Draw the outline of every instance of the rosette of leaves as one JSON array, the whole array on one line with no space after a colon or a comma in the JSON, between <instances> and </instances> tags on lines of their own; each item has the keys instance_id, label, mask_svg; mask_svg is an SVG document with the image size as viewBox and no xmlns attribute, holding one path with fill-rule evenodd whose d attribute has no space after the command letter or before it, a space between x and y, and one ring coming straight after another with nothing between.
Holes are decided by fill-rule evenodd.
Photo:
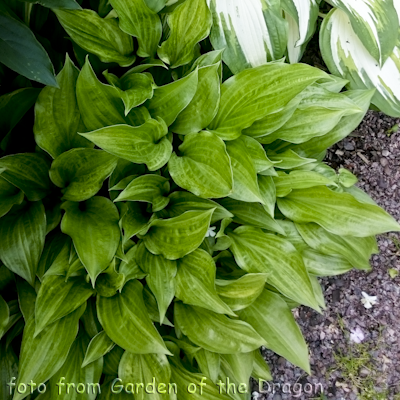
<instances>
[{"instance_id":1,"label":"rosette of leaves","mask_svg":"<svg viewBox=\"0 0 400 400\"><path fill-rule=\"evenodd\" d=\"M109 399L115 378L122 384L135 383L177 384L177 398L249 398L249 385L246 393L220 393L217 383L228 378L238 386L251 378L272 379L259 350L263 345L310 373L307 347L290 309L302 304L321 312L325 305L318 277L342 274L354 268L369 270L369 257L377 251L375 234L400 230L400 225L356 186L357 178L345 169L337 172L322 162L326 149L352 132L364 117L374 92L369 90L340 91L347 82L308 65L272 62L231 75L221 60L222 52L196 44L207 36L211 21L205 2L196 1L196 19L187 2L144 1L131 3L134 10L115 0L111 3L119 17L119 25L111 22L102 30L103 20L93 10L55 12L74 42L104 62L115 60L101 75L94 72L88 56L79 69L68 55L54 87L46 86L36 98L33 133L35 144L28 153L8 151L0 160L0 353L1 377L19 389L31 382L48 384L46 393L35 392L32 398L75 398L62 383L101 384L101 392L85 389L83 399ZM135 57L105 46L107 41L119 47L133 36L138 39L137 64L128 70ZM10 392L8 385L1 386L3 399L20 400L29 397L29 389ZM176 397L162 387L159 393L136 392L135 397ZM165 38L158 11L168 6ZM196 394L187 393L190 383L198 387ZM133 20L140 9L144 16Z\"/></svg>"}]
</instances>

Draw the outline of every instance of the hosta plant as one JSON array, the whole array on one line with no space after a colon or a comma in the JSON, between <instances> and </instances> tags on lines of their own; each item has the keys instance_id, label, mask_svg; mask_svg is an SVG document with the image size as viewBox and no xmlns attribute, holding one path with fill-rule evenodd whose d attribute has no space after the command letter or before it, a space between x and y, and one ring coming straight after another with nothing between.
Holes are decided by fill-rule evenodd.
<instances>
[{"instance_id":1,"label":"hosta plant","mask_svg":"<svg viewBox=\"0 0 400 400\"><path fill-rule=\"evenodd\" d=\"M263 345L310 373L307 347L290 309L302 304L320 312L325 305L318 277L342 274L354 268L369 270L369 257L377 251L375 234L400 230L400 225L356 186L357 178L346 169L334 170L322 162L327 149L355 129L368 109L375 90L341 90L347 82L312 66L274 61L232 74L223 61L223 52L204 41L212 26L212 15L205 1L113 1L105 19L90 9L53 11L73 42L53 86L21 89L1 97L2 124L7 127L1 144L3 155L0 159L0 354L1 395L5 399L91 399L132 398L168 398L245 399L250 396L249 377L264 380L272 379L259 349ZM18 119L34 104L34 125L23 125L27 143L16 137ZM228 380L242 390L227 394L219 383ZM154 381L155 390L146 386Z\"/></svg>"}]
</instances>

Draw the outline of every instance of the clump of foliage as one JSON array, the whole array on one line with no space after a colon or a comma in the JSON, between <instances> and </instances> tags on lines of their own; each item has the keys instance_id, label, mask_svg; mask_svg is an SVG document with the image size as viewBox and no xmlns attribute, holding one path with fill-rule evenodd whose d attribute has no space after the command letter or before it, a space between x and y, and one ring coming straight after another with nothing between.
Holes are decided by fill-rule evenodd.
<instances>
[{"instance_id":1,"label":"clump of foliage","mask_svg":"<svg viewBox=\"0 0 400 400\"><path fill-rule=\"evenodd\" d=\"M375 90L342 90L347 81L305 64L288 64L281 60L235 71L221 49L207 39L214 22L206 0L169 1L149 0L90 2L84 9L66 10L68 4L80 8L74 1L42 1L54 9L48 18L57 33L62 25L70 39L60 39L60 48L66 48L65 62L52 86L21 88L1 97L2 139L0 165L0 331L0 368L2 379L11 385L1 385L2 398L20 400L31 395L22 385L48 383L45 393L33 392L31 399L76 398L59 382L101 384L102 390L97 399L110 399L112 381L177 383L179 398L228 398L216 386L219 380L247 384L250 376L267 380L271 376L258 348L266 346L310 373L307 347L290 310L301 303L318 311L325 305L317 277L341 274L354 268L369 270L369 257L377 251L375 234L400 230L398 223L355 186L357 178L344 168L337 172L322 162L327 148L354 131L368 109ZM16 19L17 3L12 1L0 14L4 20ZM188 393L190 383L198 387L205 381L204 393ZM163 393L148 394L140 392L135 397L175 397ZM27 81L19 76L6 85L27 85ZM47 24L41 7L35 24ZM249 393L229 394L236 399L249 397ZM27 63L37 62L19 48ZM27 113L34 103L34 125ZM45 43L56 39L47 31ZM93 399L97 396L86 392L82 398Z\"/></svg>"}]
</instances>

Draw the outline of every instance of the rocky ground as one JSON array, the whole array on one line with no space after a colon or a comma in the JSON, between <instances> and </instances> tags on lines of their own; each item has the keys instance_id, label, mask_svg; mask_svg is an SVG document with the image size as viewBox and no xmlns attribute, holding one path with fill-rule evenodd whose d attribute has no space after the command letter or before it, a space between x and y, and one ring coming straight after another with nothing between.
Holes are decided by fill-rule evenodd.
<instances>
[{"instance_id":1,"label":"rocky ground","mask_svg":"<svg viewBox=\"0 0 400 400\"><path fill-rule=\"evenodd\" d=\"M400 400L400 276L396 276L400 271L400 234L390 234L379 237L380 254L373 257L371 261L373 268L371 274L355 270L345 275L321 280L325 295L327 308L322 316L305 307L293 311L309 345L312 375L308 375L282 358L267 350L264 355L268 362L274 379L269 388L263 388L267 393L259 395L254 392L254 397L260 400L304 399L367 400ZM353 172L359 179L358 186L364 190L381 206L400 221L400 128L395 127L400 121L386 116L380 113L371 111L366 116L363 122L353 134L332 148L327 157L327 162L335 168L344 167ZM377 297L378 303L370 309L366 309L361 302L363 292ZM351 340L350 334L356 327L364 339L358 344ZM322 384L324 394L320 394L320 388Z\"/></svg>"}]
</instances>

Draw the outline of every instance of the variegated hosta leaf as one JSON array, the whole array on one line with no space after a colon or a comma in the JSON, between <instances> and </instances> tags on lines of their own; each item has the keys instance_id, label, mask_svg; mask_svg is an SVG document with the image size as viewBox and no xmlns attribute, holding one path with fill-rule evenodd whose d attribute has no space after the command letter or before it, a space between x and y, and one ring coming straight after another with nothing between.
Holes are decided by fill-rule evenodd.
<instances>
[{"instance_id":1,"label":"variegated hosta leaf","mask_svg":"<svg viewBox=\"0 0 400 400\"><path fill-rule=\"evenodd\" d=\"M299 62L303 54L306 44L314 33L319 10L319 4L320 0L282 0L282 7L285 12L285 18L288 23L288 36L287 47L289 62L291 63L295 63Z\"/></svg>"},{"instance_id":2,"label":"variegated hosta leaf","mask_svg":"<svg viewBox=\"0 0 400 400\"><path fill-rule=\"evenodd\" d=\"M370 204L365 204L358 202L352 195L345 193L337 193L323 186L313 187L315 188L293 190L287 197L282 198L278 198L277 203L280 210L287 218L298 223L314 222L318 224L328 231L337 235L361 237L365 237L391 231L400 231L400 225L387 213L382 209L377 206Z\"/></svg>"},{"instance_id":3,"label":"variegated hosta leaf","mask_svg":"<svg viewBox=\"0 0 400 400\"><path fill-rule=\"evenodd\" d=\"M221 98L219 110L209 129L214 131L225 140L233 140L239 137L242 131L250 126L256 121L272 113L279 111L285 106L297 95L308 86L318 80L327 76L325 72L304 64L289 65L282 63L270 63L259 67L245 70L225 81L221 87Z\"/></svg>"},{"instance_id":4,"label":"variegated hosta leaf","mask_svg":"<svg viewBox=\"0 0 400 400\"><path fill-rule=\"evenodd\" d=\"M267 343L250 325L242 321L236 319L232 319L226 316L212 312L200 307L186 305L176 301L174 311L175 324L193 343L210 351L222 354L232 354L252 351Z\"/></svg>"},{"instance_id":5,"label":"variegated hosta leaf","mask_svg":"<svg viewBox=\"0 0 400 400\"><path fill-rule=\"evenodd\" d=\"M198 249L178 261L178 268L176 278L176 297L181 300L186 304L202 307L220 314L226 314L235 316L231 309L224 303L218 295L215 286L216 266L214 261L210 255L202 249Z\"/></svg>"},{"instance_id":6,"label":"variegated hosta leaf","mask_svg":"<svg viewBox=\"0 0 400 400\"><path fill-rule=\"evenodd\" d=\"M63 196L62 199L76 202L80 201L84 201L94 196L101 188L105 179L110 176L117 165L118 158L104 151L84 148L75 148L63 153L53 161L49 174L51 179L54 184L62 189Z\"/></svg>"},{"instance_id":7,"label":"variegated hosta leaf","mask_svg":"<svg viewBox=\"0 0 400 400\"><path fill-rule=\"evenodd\" d=\"M265 233L260 229L247 226L241 226L234 231L227 234L233 241L231 248L232 252L239 267L248 272L253 273L268 273L267 282L276 288L285 296L302 304L307 305L319 311L319 306L316 304L313 291L309 277L300 254L290 242L274 235Z\"/></svg>"},{"instance_id":8,"label":"variegated hosta leaf","mask_svg":"<svg viewBox=\"0 0 400 400\"><path fill-rule=\"evenodd\" d=\"M372 255L378 253L378 250L375 237L371 236L367 237L358 237L338 235L330 233L318 225L313 223L307 224L296 224L297 229L306 243L313 249L326 255L335 256L339 255L349 262L354 268L370 270L370 265L369 260Z\"/></svg>"},{"instance_id":9,"label":"variegated hosta leaf","mask_svg":"<svg viewBox=\"0 0 400 400\"><path fill-rule=\"evenodd\" d=\"M95 361L101 358L108 353L114 348L115 344L107 335L105 331L103 330L93 337L87 347L83 361L81 367L83 368Z\"/></svg>"},{"instance_id":10,"label":"variegated hosta leaf","mask_svg":"<svg viewBox=\"0 0 400 400\"><path fill-rule=\"evenodd\" d=\"M216 134L205 131L195 134L190 134L185 136L184 141L179 147L179 155L173 153L168 164L170 174L176 184L200 197L209 198L220 198L225 197L231 193L233 188L233 179L230 159L226 150L225 143Z\"/></svg>"},{"instance_id":11,"label":"variegated hosta leaf","mask_svg":"<svg viewBox=\"0 0 400 400\"><path fill-rule=\"evenodd\" d=\"M135 127L127 125L118 125L106 127L91 132L79 134L91 141L104 150L116 156L138 164L145 163L150 171L154 171L164 166L168 161L172 152L172 145L167 137L168 129L164 121L160 117L158 120L150 119L140 126Z\"/></svg>"},{"instance_id":12,"label":"variegated hosta leaf","mask_svg":"<svg viewBox=\"0 0 400 400\"><path fill-rule=\"evenodd\" d=\"M284 300L280 295L265 289L255 302L249 307L240 312L240 318L250 324L268 343L266 347L289 360L289 361L305 370L306 372L310 373L310 368L308 356L308 349L302 334L289 308Z\"/></svg>"},{"instance_id":13,"label":"variegated hosta leaf","mask_svg":"<svg viewBox=\"0 0 400 400\"><path fill-rule=\"evenodd\" d=\"M84 383L86 388L84 397L88 400L94 400L99 392L99 382L102 374L103 366L103 359L98 359L85 367L81 367L85 352L90 340L86 332L82 330L74 342L67 357L64 364L50 380L50 385L51 391L55 396L61 400L79 400L81 397L77 390L70 390L67 385L72 383L77 389L80 383Z\"/></svg>"},{"instance_id":14,"label":"variegated hosta leaf","mask_svg":"<svg viewBox=\"0 0 400 400\"><path fill-rule=\"evenodd\" d=\"M132 0L128 1L120 0L110 0L110 3L117 13L119 18L119 26L124 32L137 38L139 45L137 52L137 55L141 57L154 57L162 34L162 26L160 18L146 3L146 0Z\"/></svg>"},{"instance_id":15,"label":"variegated hosta leaf","mask_svg":"<svg viewBox=\"0 0 400 400\"><path fill-rule=\"evenodd\" d=\"M57 76L57 81L59 88L47 86L41 92L35 105L35 121L33 129L36 143L54 158L75 147L94 147L86 138L80 138L77 132L85 130L80 114L77 103L75 89L79 72L67 54L65 64L62 70Z\"/></svg>"},{"instance_id":16,"label":"variegated hosta leaf","mask_svg":"<svg viewBox=\"0 0 400 400\"><path fill-rule=\"evenodd\" d=\"M209 377L215 384L218 380L220 369L220 354L208 351L204 349L200 349L193 354L197 362L202 373Z\"/></svg>"},{"instance_id":17,"label":"variegated hosta leaf","mask_svg":"<svg viewBox=\"0 0 400 400\"><path fill-rule=\"evenodd\" d=\"M141 270L147 274L146 278L146 282L153 293L157 301L160 317L160 321L164 320L166 312L169 306L174 298L176 285L175 279L177 272L177 265L176 261L168 260L162 256L152 255L146 248L142 241L138 246L136 257L136 263L140 266Z\"/></svg>"},{"instance_id":18,"label":"variegated hosta leaf","mask_svg":"<svg viewBox=\"0 0 400 400\"><path fill-rule=\"evenodd\" d=\"M171 373L171 368L169 364L167 356L164 354L134 354L126 351L121 359L118 370L118 376L125 383L130 383L139 382L145 385L152 383L154 379L157 386L170 383ZM139 390L135 394L135 398L138 400L150 399L155 400L168 399L170 396L167 388L164 394L159 390L155 390L154 393L148 393L147 390Z\"/></svg>"},{"instance_id":19,"label":"variegated hosta leaf","mask_svg":"<svg viewBox=\"0 0 400 400\"><path fill-rule=\"evenodd\" d=\"M149 225L149 230L143 237L144 242L148 250L152 253L157 255L162 254L166 259L175 260L181 258L198 248L203 241L209 228L211 219L214 209L210 209L203 211L188 211L177 217L166 219L155 219Z\"/></svg>"},{"instance_id":20,"label":"variegated hosta leaf","mask_svg":"<svg viewBox=\"0 0 400 400\"><path fill-rule=\"evenodd\" d=\"M151 353L170 354L161 337L151 321L146 308L143 298L143 286L138 280L132 280L127 283L121 292L110 298L98 296L97 303L97 311L100 322L107 334L113 342L128 351L137 354L147 354Z\"/></svg>"},{"instance_id":21,"label":"variegated hosta leaf","mask_svg":"<svg viewBox=\"0 0 400 400\"><path fill-rule=\"evenodd\" d=\"M200 41L208 37L212 23L212 17L205 0L192 0L179 5L172 13L167 15L167 22L170 29L170 32L167 40L163 42L157 52L159 57L172 68L187 64L193 59L195 54L194 47Z\"/></svg>"},{"instance_id":22,"label":"variegated hosta leaf","mask_svg":"<svg viewBox=\"0 0 400 400\"><path fill-rule=\"evenodd\" d=\"M362 0L355 3L350 0L329 0L331 4L346 13L349 21L353 30L364 46L374 59L382 66L391 54L398 38L399 19L394 4L397 0L392 1L378 0Z\"/></svg>"},{"instance_id":23,"label":"variegated hosta leaf","mask_svg":"<svg viewBox=\"0 0 400 400\"><path fill-rule=\"evenodd\" d=\"M170 190L170 185L168 179L159 175L147 174L149 175L143 175L133 180L122 192L115 201L138 201L152 204L152 211L155 212L159 211L166 207L169 202L169 198L165 196Z\"/></svg>"},{"instance_id":24,"label":"variegated hosta leaf","mask_svg":"<svg viewBox=\"0 0 400 400\"><path fill-rule=\"evenodd\" d=\"M341 255L329 255L323 254L310 248L303 251L302 256L307 269L310 275L319 276L333 276L343 274L354 268L347 259ZM358 238L351 238L354 239L360 239Z\"/></svg>"},{"instance_id":25,"label":"variegated hosta leaf","mask_svg":"<svg viewBox=\"0 0 400 400\"><path fill-rule=\"evenodd\" d=\"M130 66L134 62L136 58L133 54L133 45L132 38L127 34L121 31L115 18L102 19L94 10L85 9L83 10L54 10L60 23L66 31L71 37L74 42L87 51L96 55L104 62L116 62L121 66L125 67Z\"/></svg>"},{"instance_id":26,"label":"variegated hosta leaf","mask_svg":"<svg viewBox=\"0 0 400 400\"><path fill-rule=\"evenodd\" d=\"M68 354L77 334L79 325L79 319L84 311L85 307L83 304L81 307L65 317L55 322L46 328L38 335L34 338L35 328L35 319L31 318L25 326L23 335L21 348L17 386L21 383L34 382L45 382L53 376L62 366L67 358ZM28 390L24 393L15 392L13 400L21 400L28 396Z\"/></svg>"},{"instance_id":27,"label":"variegated hosta leaf","mask_svg":"<svg viewBox=\"0 0 400 400\"><path fill-rule=\"evenodd\" d=\"M41 201L28 203L24 208L10 213L0 219L0 256L1 260L7 268L23 278L32 286L34 287L39 260L45 243L46 227L46 219L45 210Z\"/></svg>"},{"instance_id":28,"label":"variegated hosta leaf","mask_svg":"<svg viewBox=\"0 0 400 400\"><path fill-rule=\"evenodd\" d=\"M221 356L221 370L222 374L231 377L235 381L237 385L243 383L248 385L253 368L254 360L254 355L255 351L242 353L230 354L226 354ZM243 396L240 398L247 398L247 396ZM239 399L240 395L235 398Z\"/></svg>"},{"instance_id":29,"label":"variegated hosta leaf","mask_svg":"<svg viewBox=\"0 0 400 400\"><path fill-rule=\"evenodd\" d=\"M93 286L98 275L108 267L115 255L120 241L120 230L118 224L119 216L117 208L110 200L103 197L98 196L90 199L83 203L76 203L70 201L63 203L62 207L65 211L61 224L61 230L72 238L77 254L85 267L91 279Z\"/></svg>"},{"instance_id":30,"label":"variegated hosta leaf","mask_svg":"<svg viewBox=\"0 0 400 400\"><path fill-rule=\"evenodd\" d=\"M353 29L349 16L343 11L339 9L334 9L326 17L321 28L320 45L323 58L331 72L351 81L349 85L352 89L371 89L376 88L376 92L371 101L385 113L394 117L400 116L400 48L398 44L390 50L381 66L379 59L375 59L369 52L371 47L366 48L361 39ZM361 10L368 15L368 18L376 18L369 8L370 1L364 1ZM374 5L379 3L379 8L385 7L392 8L391 2L375 1ZM399 21L397 20L396 26L390 30L398 36L398 27ZM387 17L392 18L396 14L393 9ZM372 22L370 28L377 27ZM389 27L386 22L383 27Z\"/></svg>"},{"instance_id":31,"label":"variegated hosta leaf","mask_svg":"<svg viewBox=\"0 0 400 400\"><path fill-rule=\"evenodd\" d=\"M244 1L238 0L207 0L208 4L213 15L213 26L210 37L214 49L225 49L223 56L225 62L231 70L235 74L245 69L260 66L272 60L279 60L283 55L286 47L287 33L287 22L283 19L280 7L280 1L274 0L248 0Z\"/></svg>"}]
</instances>

